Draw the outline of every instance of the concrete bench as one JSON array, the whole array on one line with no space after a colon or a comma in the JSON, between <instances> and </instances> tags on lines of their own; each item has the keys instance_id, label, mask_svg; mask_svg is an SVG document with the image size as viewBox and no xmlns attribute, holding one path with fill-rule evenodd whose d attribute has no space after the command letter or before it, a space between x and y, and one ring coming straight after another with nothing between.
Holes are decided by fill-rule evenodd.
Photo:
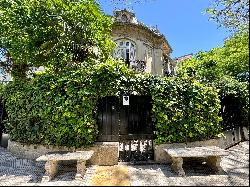
<instances>
[{"instance_id":1,"label":"concrete bench","mask_svg":"<svg viewBox=\"0 0 250 187\"><path fill-rule=\"evenodd\" d=\"M82 179L82 178L84 175L86 170L86 166L85 165L87 160L89 160L92 156L94 152L95 151L78 151L76 152L64 152L50 153L43 155L36 159L36 161L46 161L45 166L45 175L42 180L45 181L49 181L54 178L57 173L58 169L58 163L59 161L68 160L77 160L77 172L75 178L76 179Z\"/></svg>"},{"instance_id":2,"label":"concrete bench","mask_svg":"<svg viewBox=\"0 0 250 187\"><path fill-rule=\"evenodd\" d=\"M219 172L221 172L223 171L220 165L221 157L221 156L225 156L229 154L229 152L225 150L215 146L207 146L203 147L199 147L183 148L172 148L164 149L165 152L170 155L172 159L172 163L171 166L174 171L180 176L185 176L185 173L182 167L183 163L183 158L186 157L206 158L207 162L207 164L213 168L215 170Z\"/></svg>"}]
</instances>

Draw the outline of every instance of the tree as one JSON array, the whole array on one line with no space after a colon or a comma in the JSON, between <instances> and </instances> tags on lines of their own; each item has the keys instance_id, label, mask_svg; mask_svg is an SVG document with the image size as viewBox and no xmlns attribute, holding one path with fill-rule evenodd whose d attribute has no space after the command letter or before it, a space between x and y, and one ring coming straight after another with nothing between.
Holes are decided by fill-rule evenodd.
<instances>
[{"instance_id":1,"label":"tree","mask_svg":"<svg viewBox=\"0 0 250 187\"><path fill-rule=\"evenodd\" d=\"M197 53L195 58L183 62L179 64L178 73L181 74L186 73L190 75L193 74L199 79L208 82L212 82L226 75L231 77L240 81L246 81L247 77L244 78L240 75L247 75L249 72L249 35L246 33L242 34L235 34L233 37L226 40L223 47L214 48L207 52L201 52Z\"/></svg>"},{"instance_id":2,"label":"tree","mask_svg":"<svg viewBox=\"0 0 250 187\"><path fill-rule=\"evenodd\" d=\"M236 33L233 37L226 40L223 47L215 48L207 52L201 52L197 53L195 57L191 59L183 61L178 66L177 72L178 76L188 76L193 77L202 83L211 86L215 87L220 90L219 92L221 103L227 103L227 109L230 103L235 102L239 109L233 111L226 111L222 110L223 118L226 122L230 118L234 119L238 124L248 124L249 114L249 108L248 110L249 102L249 58L249 37L248 33ZM237 115L236 113L228 115L228 113L237 111Z\"/></svg>"},{"instance_id":3,"label":"tree","mask_svg":"<svg viewBox=\"0 0 250 187\"><path fill-rule=\"evenodd\" d=\"M1 59L1 66L10 71L15 80L17 78L26 79L28 70L32 68L41 66L53 69L54 73L58 73L68 66L73 66L78 65L90 58L100 61L104 61L108 58L113 45L110 34L112 21L110 17L104 15L95 0L80 0L76 1L70 0L0 0L0 48L4 49L5 58Z\"/></svg>"},{"instance_id":4,"label":"tree","mask_svg":"<svg viewBox=\"0 0 250 187\"><path fill-rule=\"evenodd\" d=\"M249 25L249 0L215 0L213 4L208 8L207 7L206 12L210 14L210 19L213 20L219 24L219 26L224 26L222 27L228 28L233 31L248 31Z\"/></svg>"}]
</instances>

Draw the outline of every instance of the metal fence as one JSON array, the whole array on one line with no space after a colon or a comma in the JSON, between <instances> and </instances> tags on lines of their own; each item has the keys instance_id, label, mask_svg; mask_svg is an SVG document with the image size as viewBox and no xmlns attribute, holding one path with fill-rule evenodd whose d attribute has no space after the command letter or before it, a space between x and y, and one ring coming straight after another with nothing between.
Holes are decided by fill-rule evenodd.
<instances>
[{"instance_id":1,"label":"metal fence","mask_svg":"<svg viewBox=\"0 0 250 187\"><path fill-rule=\"evenodd\" d=\"M249 117L250 116L245 116L246 114L244 113L242 104L238 97L230 96L225 96L227 97L221 98L221 109L220 113L223 119L222 124L223 131L224 130L231 130L237 127L241 127L246 126L248 125Z\"/></svg>"}]
</instances>

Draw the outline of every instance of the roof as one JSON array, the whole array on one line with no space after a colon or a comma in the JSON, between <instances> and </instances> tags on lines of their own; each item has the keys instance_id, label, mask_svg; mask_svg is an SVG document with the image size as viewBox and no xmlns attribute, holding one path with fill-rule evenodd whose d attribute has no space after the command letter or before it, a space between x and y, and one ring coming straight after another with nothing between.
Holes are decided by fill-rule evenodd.
<instances>
[{"instance_id":1,"label":"roof","mask_svg":"<svg viewBox=\"0 0 250 187\"><path fill-rule=\"evenodd\" d=\"M187 54L179 57L174 58L175 61L181 61L192 58L193 57L193 53L189 53L191 54Z\"/></svg>"},{"instance_id":2,"label":"roof","mask_svg":"<svg viewBox=\"0 0 250 187\"><path fill-rule=\"evenodd\" d=\"M170 50L170 54L173 50L163 34L162 35L157 27L158 26L149 26L145 24L142 22L138 21L136 17L135 18L135 13L132 12L125 9L121 10L115 10L114 13L114 24L119 25L135 25L146 30L150 32L157 37L158 37L162 38L165 43L165 47L163 43L163 48L167 48L167 46Z\"/></svg>"}]
</instances>

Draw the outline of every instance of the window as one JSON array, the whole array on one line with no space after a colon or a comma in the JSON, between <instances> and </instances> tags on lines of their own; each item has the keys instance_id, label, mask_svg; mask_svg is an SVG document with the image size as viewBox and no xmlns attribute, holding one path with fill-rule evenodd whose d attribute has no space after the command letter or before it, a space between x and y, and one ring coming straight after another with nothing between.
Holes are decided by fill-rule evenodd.
<instances>
[{"instance_id":1,"label":"window","mask_svg":"<svg viewBox=\"0 0 250 187\"><path fill-rule=\"evenodd\" d=\"M136 55L136 45L131 41L123 39L123 40L116 41L117 46L113 52L113 57L115 58L124 60L126 62L129 66L131 61L135 61Z\"/></svg>"},{"instance_id":2,"label":"window","mask_svg":"<svg viewBox=\"0 0 250 187\"><path fill-rule=\"evenodd\" d=\"M122 22L127 22L128 20L128 18L124 13L121 18L122 20Z\"/></svg>"}]
</instances>

